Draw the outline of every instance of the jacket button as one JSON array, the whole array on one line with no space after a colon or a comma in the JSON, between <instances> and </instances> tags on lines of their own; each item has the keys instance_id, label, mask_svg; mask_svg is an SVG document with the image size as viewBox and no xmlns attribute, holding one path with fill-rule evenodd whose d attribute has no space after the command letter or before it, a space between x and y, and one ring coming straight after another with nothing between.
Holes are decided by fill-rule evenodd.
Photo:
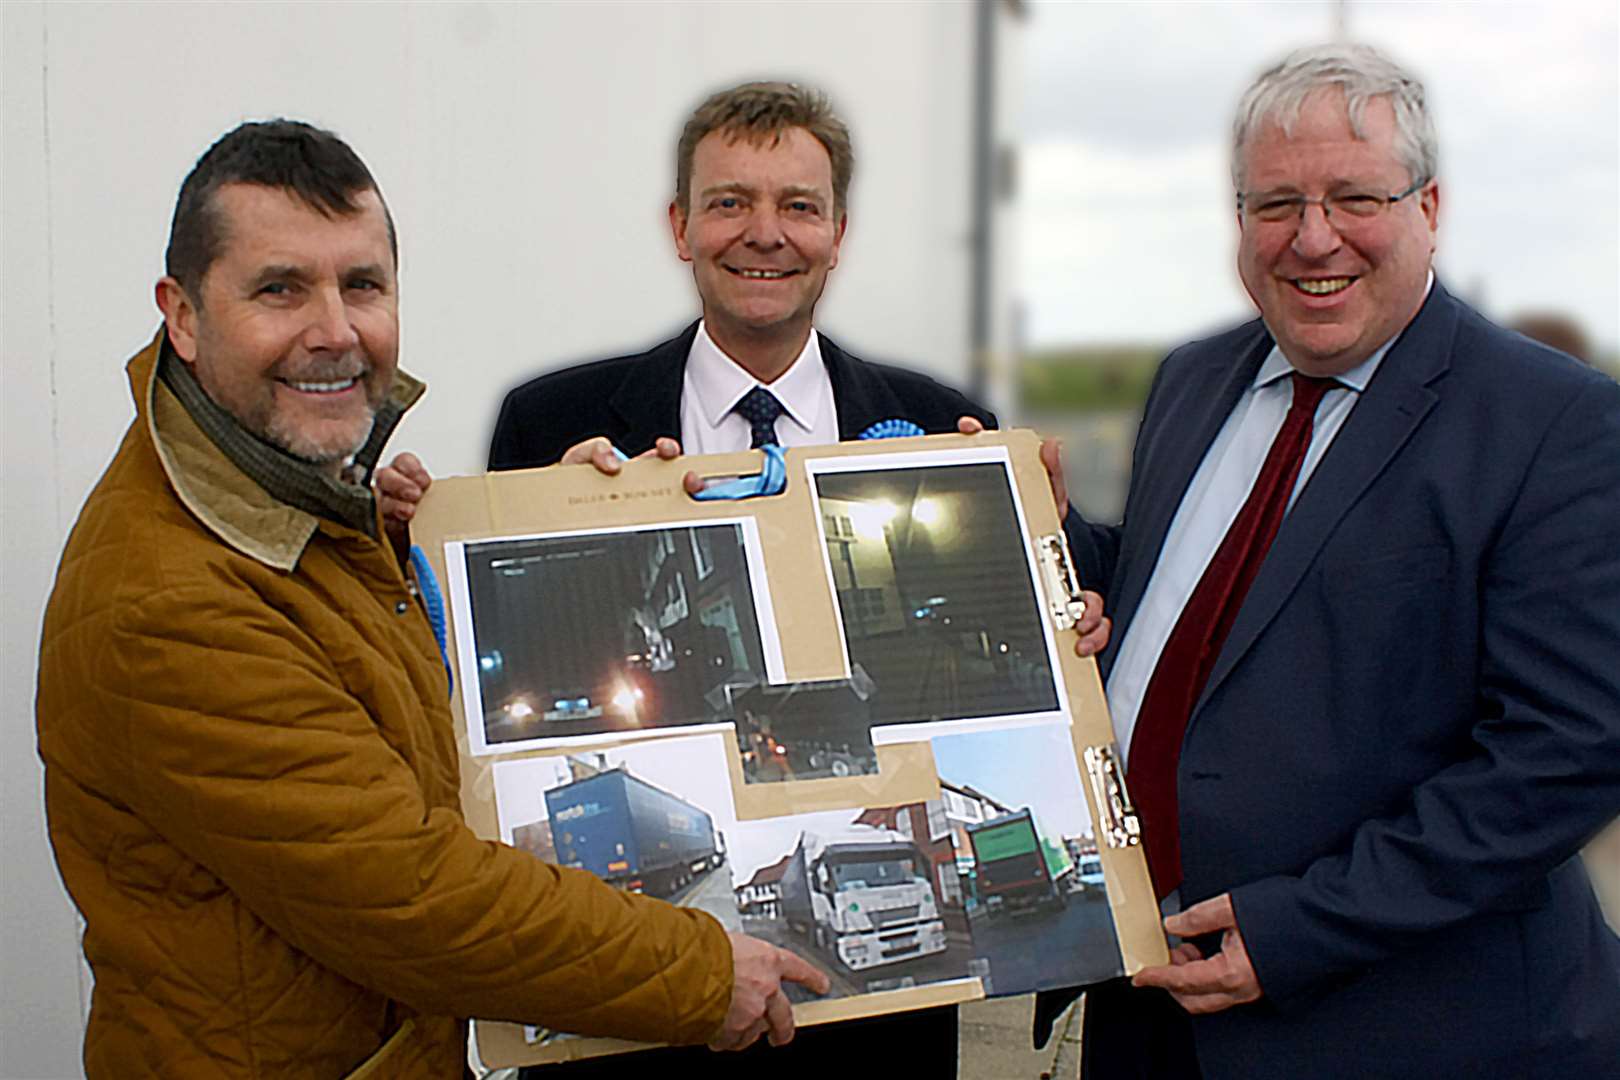
<instances>
[{"instance_id":1,"label":"jacket button","mask_svg":"<svg viewBox=\"0 0 1620 1080\"><path fill-rule=\"evenodd\" d=\"M395 608L396 614L402 615L406 614L409 609L409 601L402 600L397 603Z\"/></svg>"}]
</instances>

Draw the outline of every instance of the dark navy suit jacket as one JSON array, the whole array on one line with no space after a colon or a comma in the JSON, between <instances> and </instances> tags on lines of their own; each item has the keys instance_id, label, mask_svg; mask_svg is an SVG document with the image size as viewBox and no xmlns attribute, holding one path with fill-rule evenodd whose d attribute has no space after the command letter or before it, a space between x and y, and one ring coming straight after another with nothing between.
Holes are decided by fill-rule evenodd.
<instances>
[{"instance_id":1,"label":"dark navy suit jacket","mask_svg":"<svg viewBox=\"0 0 1620 1080\"><path fill-rule=\"evenodd\" d=\"M491 442L489 467L493 470L536 467L555 463L568 448L587 438L605 434L630 457L650 449L658 437L680 438L680 401L686 361L698 324L693 322L681 334L644 352L575 366L544 374L510 391L502 405ZM856 359L822 334L819 345L833 390L841 440L853 440L874 423L890 419L908 419L931 434L956 432L958 417L971 414L993 429L996 418L961 394L915 371Z\"/></svg>"},{"instance_id":2,"label":"dark navy suit jacket","mask_svg":"<svg viewBox=\"0 0 1620 1080\"><path fill-rule=\"evenodd\" d=\"M1244 604L1188 726L1177 771L1186 904L1228 891L1265 998L1193 1022L1200 1063L1207 1078L1620 1076L1620 941L1603 925L1575 851L1620 809L1620 385L1564 356L1496 327L1437 286L1389 353L1289 513ZM1106 666L1130 627L1175 512L1206 451L1273 344L1259 321L1172 352L1156 377L1139 433L1123 526L1099 529L1070 516L1070 540L1089 583L1104 593L1115 622Z\"/></svg>"},{"instance_id":3,"label":"dark navy suit jacket","mask_svg":"<svg viewBox=\"0 0 1620 1080\"><path fill-rule=\"evenodd\" d=\"M632 457L651 448L658 437L680 438L680 402L685 365L698 326L695 322L679 335L646 352L569 367L542 375L510 391L501 408L491 442L490 470L538 467L555 463L568 448L588 438L606 434L619 449ZM943 1007L802 1029L787 1048L769 1049L763 1041L739 1054L714 1054L700 1047L661 1050L524 1071L540 1080L594 1080L625 1076L701 1076L715 1080L723 1078L863 1076L883 1062L901 1061L918 1077L955 1077L958 1033L955 1007ZM841 441L855 439L872 424L891 419L909 420L931 434L956 432L958 418L969 414L994 429L996 418L961 394L915 371L855 359L822 334L819 345L833 390Z\"/></svg>"}]
</instances>

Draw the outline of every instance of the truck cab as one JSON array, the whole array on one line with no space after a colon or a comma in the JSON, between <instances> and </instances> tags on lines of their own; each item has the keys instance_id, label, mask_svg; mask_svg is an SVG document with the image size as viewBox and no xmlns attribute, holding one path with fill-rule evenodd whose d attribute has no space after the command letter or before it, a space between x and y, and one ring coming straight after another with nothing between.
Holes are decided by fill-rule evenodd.
<instances>
[{"instance_id":1,"label":"truck cab","mask_svg":"<svg viewBox=\"0 0 1620 1080\"><path fill-rule=\"evenodd\" d=\"M884 829L857 827L845 836L824 838L805 833L783 880L783 907L790 925L850 970L858 971L941 952L946 948L945 932L927 863L915 846L902 835Z\"/></svg>"}]
</instances>

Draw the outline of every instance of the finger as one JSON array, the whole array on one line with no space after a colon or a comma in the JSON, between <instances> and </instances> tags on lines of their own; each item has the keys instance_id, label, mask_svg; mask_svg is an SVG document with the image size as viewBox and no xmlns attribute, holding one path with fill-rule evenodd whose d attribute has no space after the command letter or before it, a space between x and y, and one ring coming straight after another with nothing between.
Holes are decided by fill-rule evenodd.
<instances>
[{"instance_id":1,"label":"finger","mask_svg":"<svg viewBox=\"0 0 1620 1080\"><path fill-rule=\"evenodd\" d=\"M1180 966L1204 959L1202 952L1196 946L1189 943L1182 943L1172 950L1170 954L1172 966Z\"/></svg>"},{"instance_id":2,"label":"finger","mask_svg":"<svg viewBox=\"0 0 1620 1080\"><path fill-rule=\"evenodd\" d=\"M790 950L779 950L781 978L804 986L819 995L827 993L831 987L829 977L822 971Z\"/></svg>"},{"instance_id":3,"label":"finger","mask_svg":"<svg viewBox=\"0 0 1620 1080\"><path fill-rule=\"evenodd\" d=\"M1179 913L1165 918L1164 925L1166 931L1179 937L1191 937L1235 926L1229 894L1221 895L1194 905Z\"/></svg>"},{"instance_id":4,"label":"finger","mask_svg":"<svg viewBox=\"0 0 1620 1080\"><path fill-rule=\"evenodd\" d=\"M795 1025L792 1007L785 994L778 992L767 999L766 1016L769 1027L769 1042L774 1046L781 1046L791 1041L794 1035Z\"/></svg>"},{"instance_id":5,"label":"finger","mask_svg":"<svg viewBox=\"0 0 1620 1080\"><path fill-rule=\"evenodd\" d=\"M387 476L380 474L377 479L378 490L387 499L409 502L419 501L424 491L420 486L397 472Z\"/></svg>"},{"instance_id":6,"label":"finger","mask_svg":"<svg viewBox=\"0 0 1620 1080\"><path fill-rule=\"evenodd\" d=\"M1173 994L1172 997L1188 1014L1205 1015L1221 1011L1244 1002L1233 994L1221 993L1199 994Z\"/></svg>"},{"instance_id":7,"label":"finger","mask_svg":"<svg viewBox=\"0 0 1620 1080\"><path fill-rule=\"evenodd\" d=\"M1080 595L1084 606L1084 610L1075 627L1082 635L1090 633L1099 627L1103 619L1103 601L1101 595L1089 590L1082 590Z\"/></svg>"},{"instance_id":8,"label":"finger","mask_svg":"<svg viewBox=\"0 0 1620 1080\"><path fill-rule=\"evenodd\" d=\"M1227 966L1217 958L1193 961L1181 964L1162 965L1145 969L1137 974L1131 981L1135 987L1156 987L1167 990L1175 994L1200 994L1223 991L1225 987L1219 981Z\"/></svg>"},{"instance_id":9,"label":"finger","mask_svg":"<svg viewBox=\"0 0 1620 1080\"><path fill-rule=\"evenodd\" d=\"M706 485L697 472L689 470L683 477L683 488L688 495L695 495L704 490Z\"/></svg>"},{"instance_id":10,"label":"finger","mask_svg":"<svg viewBox=\"0 0 1620 1080\"><path fill-rule=\"evenodd\" d=\"M581 442L569 448L560 460L559 464L594 464L599 470L611 475L618 471L619 463L610 440L601 435Z\"/></svg>"},{"instance_id":11,"label":"finger","mask_svg":"<svg viewBox=\"0 0 1620 1080\"><path fill-rule=\"evenodd\" d=\"M1106 647L1111 636L1112 626L1112 620L1104 616L1096 628L1090 632L1082 635L1076 642L1075 648L1076 654L1082 657L1094 656L1102 651Z\"/></svg>"},{"instance_id":12,"label":"finger","mask_svg":"<svg viewBox=\"0 0 1620 1080\"><path fill-rule=\"evenodd\" d=\"M1069 505L1062 463L1062 443L1056 438L1049 438L1040 443L1039 456L1047 472L1056 508L1060 519L1067 515Z\"/></svg>"},{"instance_id":13,"label":"finger","mask_svg":"<svg viewBox=\"0 0 1620 1080\"><path fill-rule=\"evenodd\" d=\"M985 429L983 423L975 417L964 415L958 419L957 426L958 432L965 435L973 435L982 433Z\"/></svg>"},{"instance_id":14,"label":"finger","mask_svg":"<svg viewBox=\"0 0 1620 1080\"><path fill-rule=\"evenodd\" d=\"M768 1028L768 1024L765 1018L761 1017L754 1022L736 1041L729 1049L739 1051L747 1048L765 1034Z\"/></svg>"},{"instance_id":15,"label":"finger","mask_svg":"<svg viewBox=\"0 0 1620 1080\"><path fill-rule=\"evenodd\" d=\"M431 481L427 470L419 458L409 451L398 454L391 464L392 468L419 485L426 487Z\"/></svg>"},{"instance_id":16,"label":"finger","mask_svg":"<svg viewBox=\"0 0 1620 1080\"><path fill-rule=\"evenodd\" d=\"M681 455L681 447L677 440L667 437L662 437L656 440L654 449L658 458L664 460L671 460Z\"/></svg>"}]
</instances>

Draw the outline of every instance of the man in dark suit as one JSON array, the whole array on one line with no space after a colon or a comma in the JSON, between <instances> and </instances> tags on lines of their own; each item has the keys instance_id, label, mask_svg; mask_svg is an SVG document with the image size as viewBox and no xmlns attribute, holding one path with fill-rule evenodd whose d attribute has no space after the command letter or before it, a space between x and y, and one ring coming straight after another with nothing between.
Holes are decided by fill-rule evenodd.
<instances>
[{"instance_id":1,"label":"man in dark suit","mask_svg":"<svg viewBox=\"0 0 1620 1080\"><path fill-rule=\"evenodd\" d=\"M957 392L913 371L860 361L815 331L812 316L842 243L853 158L848 130L821 95L784 83L752 83L717 93L698 107L677 144L677 192L667 211L678 256L692 265L703 319L646 352L564 368L512 389L501 408L490 447L491 470L553 465L579 444L602 436L626 454L641 454L666 438L665 452L709 453L742 450L769 440L786 446L813 445L855 438L880 421L906 419L929 433L953 432L964 415L994 427L993 416ZM591 442L569 461L593 459L616 470L606 443ZM773 415L757 424L743 415L757 404Z\"/></svg>"},{"instance_id":2,"label":"man in dark suit","mask_svg":"<svg viewBox=\"0 0 1620 1080\"><path fill-rule=\"evenodd\" d=\"M782 83L755 83L720 92L703 103L690 118L678 144L676 194L668 213L678 256L692 265L703 318L652 350L550 372L511 391L503 403L491 442L490 470L591 462L607 473L619 471L614 449L629 455L729 452L764 445L815 445L857 438L885 421L905 421L930 435L995 425L993 414L922 374L856 359L815 329L812 316L844 235L852 156L848 131L820 94ZM862 1075L898 1060L917 1077L952 1077L957 1067L957 1012L953 1006L807 1028L787 1047L758 1046L723 1059L684 1047L533 1071L537 1077L639 1075L685 1067L702 1076L758 1076L762 1069L788 1076ZM1090 656L1107 640L1100 599L1094 596L1076 652Z\"/></svg>"},{"instance_id":3,"label":"man in dark suit","mask_svg":"<svg viewBox=\"0 0 1620 1080\"><path fill-rule=\"evenodd\" d=\"M1372 49L1341 45L1300 51L1263 76L1242 101L1234 149L1242 278L1262 319L1170 353L1153 384L1139 434L1124 525L1109 529L1068 518L1076 558L1106 597L1117 628L1102 663L1155 882L1171 915L1172 964L1088 992L1083 1045L1084 1077L1232 1078L1613 1076L1620 1065L1620 943L1604 926L1575 852L1620 806L1620 386L1564 356L1495 327L1436 283L1430 269L1439 208L1434 136L1419 83ZM1044 996L1036 1033L1069 998Z\"/></svg>"}]
</instances>

